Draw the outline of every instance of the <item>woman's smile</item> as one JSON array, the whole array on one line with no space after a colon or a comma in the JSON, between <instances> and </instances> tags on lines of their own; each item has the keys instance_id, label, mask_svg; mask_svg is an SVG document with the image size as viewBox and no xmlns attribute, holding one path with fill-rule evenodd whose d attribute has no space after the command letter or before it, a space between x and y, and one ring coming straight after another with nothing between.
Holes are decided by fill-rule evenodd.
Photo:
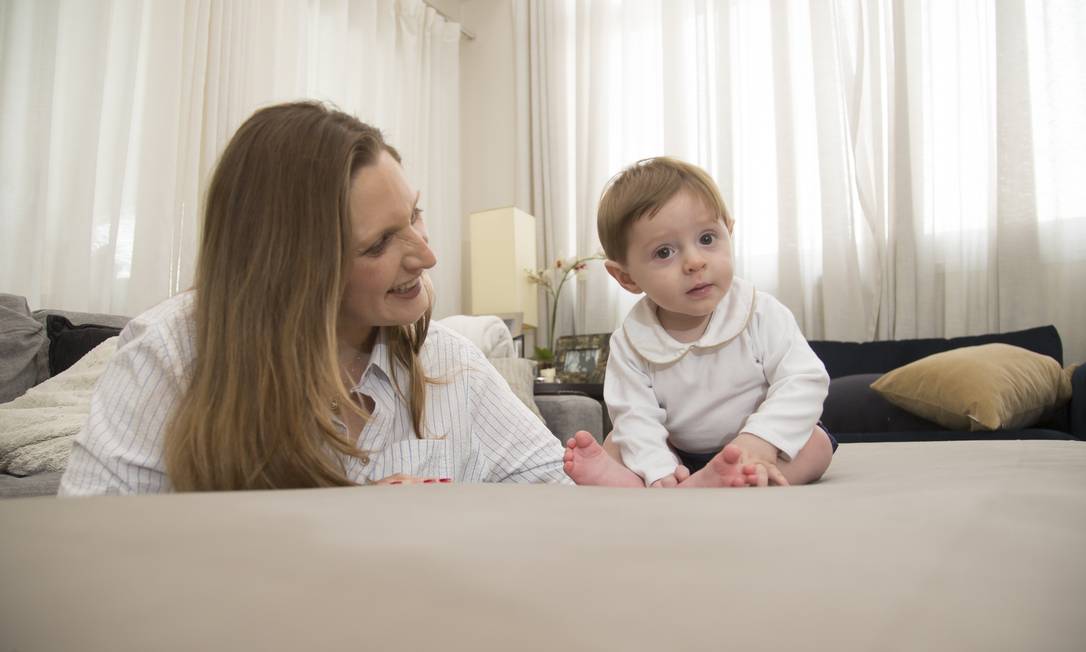
<instances>
[{"instance_id":1,"label":"woman's smile","mask_svg":"<svg viewBox=\"0 0 1086 652\"><path fill-rule=\"evenodd\" d=\"M400 297L409 299L417 296L421 289L421 276L420 276L405 284L393 287L389 292L389 293Z\"/></svg>"}]
</instances>

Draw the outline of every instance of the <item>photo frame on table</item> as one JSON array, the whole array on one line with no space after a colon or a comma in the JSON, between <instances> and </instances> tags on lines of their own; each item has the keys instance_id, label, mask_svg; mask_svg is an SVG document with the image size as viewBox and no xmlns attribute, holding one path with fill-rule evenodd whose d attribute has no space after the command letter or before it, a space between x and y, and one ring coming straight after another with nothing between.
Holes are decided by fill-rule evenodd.
<instances>
[{"instance_id":1,"label":"photo frame on table","mask_svg":"<svg viewBox=\"0 0 1086 652\"><path fill-rule=\"evenodd\" d=\"M603 383L609 352L610 333L599 334L564 336L559 337L556 346L556 374L560 382L571 383Z\"/></svg>"}]
</instances>

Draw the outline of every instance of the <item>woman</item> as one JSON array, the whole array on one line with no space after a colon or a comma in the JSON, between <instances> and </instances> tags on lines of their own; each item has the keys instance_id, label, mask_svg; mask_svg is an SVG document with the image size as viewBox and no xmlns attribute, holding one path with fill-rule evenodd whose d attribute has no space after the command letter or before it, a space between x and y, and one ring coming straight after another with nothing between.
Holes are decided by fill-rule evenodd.
<instances>
[{"instance_id":1,"label":"woman","mask_svg":"<svg viewBox=\"0 0 1086 652\"><path fill-rule=\"evenodd\" d=\"M424 272L437 262L428 244L419 195L405 179L398 155L375 128L315 103L294 103L261 109L242 125L224 151L209 188L194 287L134 319L122 333L116 353L94 393L89 420L76 438L60 495L344 486L373 482L462 481L569 482L562 469L562 446L513 394L479 351L464 339L430 321L431 291Z\"/></svg>"}]
</instances>

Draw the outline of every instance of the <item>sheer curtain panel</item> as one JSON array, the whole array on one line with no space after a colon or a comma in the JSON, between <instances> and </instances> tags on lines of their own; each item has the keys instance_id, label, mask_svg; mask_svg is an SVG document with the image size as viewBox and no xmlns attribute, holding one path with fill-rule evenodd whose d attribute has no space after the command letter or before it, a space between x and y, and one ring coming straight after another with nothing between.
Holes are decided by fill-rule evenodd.
<instances>
[{"instance_id":1,"label":"sheer curtain panel","mask_svg":"<svg viewBox=\"0 0 1086 652\"><path fill-rule=\"evenodd\" d=\"M208 0L59 2L55 0L17 0L0 3L0 268L0 290L26 295L31 306L135 314L190 286L199 234L201 200L216 159L235 129L256 109L279 101L322 99L381 128L403 156L408 177L420 188L439 265L432 274L439 293L438 314L460 312L459 130L459 26L447 22L419 0Z\"/></svg>"},{"instance_id":2,"label":"sheer curtain panel","mask_svg":"<svg viewBox=\"0 0 1086 652\"><path fill-rule=\"evenodd\" d=\"M701 165L716 179L735 218L736 271L790 306L808 339L860 340L948 336L1010 330L1053 322L1060 330L1069 362L1086 359L1086 304L1075 299L1086 276L1086 95L1086 5L1072 0L915 0L828 0L824 2L725 0L518 0L515 6L525 137L519 149L518 201L538 217L544 261L596 250L595 207L604 184L617 170L647 156L673 155ZM559 332L607 332L616 327L637 297L624 293L598 268L577 286L560 312Z\"/></svg>"}]
</instances>

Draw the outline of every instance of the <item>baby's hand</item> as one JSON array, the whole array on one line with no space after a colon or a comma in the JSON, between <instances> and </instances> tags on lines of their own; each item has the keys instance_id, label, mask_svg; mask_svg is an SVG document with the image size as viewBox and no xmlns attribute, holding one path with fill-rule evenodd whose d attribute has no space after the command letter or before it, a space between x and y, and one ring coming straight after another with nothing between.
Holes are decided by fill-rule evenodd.
<instances>
[{"instance_id":1,"label":"baby's hand","mask_svg":"<svg viewBox=\"0 0 1086 652\"><path fill-rule=\"evenodd\" d=\"M650 484L650 488L671 488L677 486L679 481L676 478L675 474L670 474L657 480Z\"/></svg>"},{"instance_id":2,"label":"baby's hand","mask_svg":"<svg viewBox=\"0 0 1086 652\"><path fill-rule=\"evenodd\" d=\"M650 485L650 488L668 488L675 487L680 483L690 477L690 471L683 465L678 465L674 473L657 480Z\"/></svg>"},{"instance_id":3,"label":"baby's hand","mask_svg":"<svg viewBox=\"0 0 1086 652\"><path fill-rule=\"evenodd\" d=\"M743 473L749 486L763 486L774 485L787 486L789 483L777 466L779 451L776 447L753 434L744 432L739 434L732 443L743 451L740 461Z\"/></svg>"}]
</instances>

